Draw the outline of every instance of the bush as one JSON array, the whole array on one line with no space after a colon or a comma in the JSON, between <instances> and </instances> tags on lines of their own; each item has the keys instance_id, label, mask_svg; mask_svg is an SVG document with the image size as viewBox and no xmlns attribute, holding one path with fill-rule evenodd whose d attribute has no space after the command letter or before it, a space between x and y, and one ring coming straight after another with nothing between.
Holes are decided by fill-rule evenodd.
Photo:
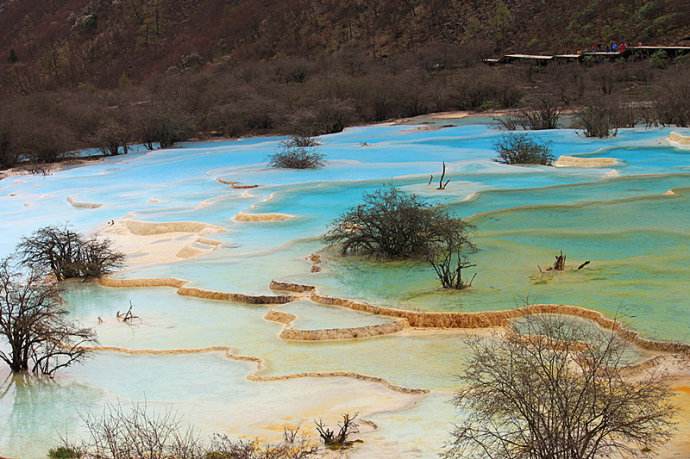
<instances>
[{"instance_id":1,"label":"bush","mask_svg":"<svg viewBox=\"0 0 690 459\"><path fill-rule=\"evenodd\" d=\"M650 59L650 63L654 68L661 69L665 69L669 64L670 59L667 53L663 50L659 50L652 55Z\"/></svg>"},{"instance_id":2,"label":"bush","mask_svg":"<svg viewBox=\"0 0 690 459\"><path fill-rule=\"evenodd\" d=\"M504 136L496 143L495 147L499 155L496 161L505 164L513 165L528 164L551 165L553 161L553 156L550 149L547 145L541 144L532 139L526 134L513 134Z\"/></svg>"},{"instance_id":3,"label":"bush","mask_svg":"<svg viewBox=\"0 0 690 459\"><path fill-rule=\"evenodd\" d=\"M48 454L49 459L80 459L84 454L78 449L73 447L65 446L61 446L56 448L51 449Z\"/></svg>"},{"instance_id":4,"label":"bush","mask_svg":"<svg viewBox=\"0 0 690 459\"><path fill-rule=\"evenodd\" d=\"M52 273L58 281L73 278L86 278L99 277L109 274L123 265L125 255L112 249L110 241L106 240L86 239L81 235L66 228L49 226L37 230L32 236L23 238L18 248L23 263L34 269Z\"/></svg>"},{"instance_id":5,"label":"bush","mask_svg":"<svg viewBox=\"0 0 690 459\"><path fill-rule=\"evenodd\" d=\"M577 114L576 119L579 126L586 137L592 137L605 138L617 135L618 124L616 114L617 111L613 105L602 102L595 102L587 105Z\"/></svg>"},{"instance_id":6,"label":"bush","mask_svg":"<svg viewBox=\"0 0 690 459\"><path fill-rule=\"evenodd\" d=\"M671 81L659 88L654 94L653 110L658 122L663 125L674 125L680 127L686 127L690 126L690 83L685 79L681 79L677 81Z\"/></svg>"},{"instance_id":7,"label":"bush","mask_svg":"<svg viewBox=\"0 0 690 459\"><path fill-rule=\"evenodd\" d=\"M276 444L264 444L257 441L232 440L225 435L215 434L209 444L204 442L189 429L184 429L177 415L171 412L156 413L149 410L145 404L135 404L129 410L120 405L108 405L101 416L86 416L82 420L88 434L89 439L79 444L78 449L66 443L52 451L76 451L80 456L48 456L57 459L70 459L83 457L105 459L282 459L306 459L315 456L319 448L299 433L299 429L285 429L283 441Z\"/></svg>"},{"instance_id":8,"label":"bush","mask_svg":"<svg viewBox=\"0 0 690 459\"><path fill-rule=\"evenodd\" d=\"M310 136L292 136L281 144L282 151L271 156L269 166L276 168L301 169L310 169L319 168L323 166L324 155L312 149L320 144Z\"/></svg>"},{"instance_id":9,"label":"bush","mask_svg":"<svg viewBox=\"0 0 690 459\"><path fill-rule=\"evenodd\" d=\"M319 146L320 142L313 137L304 135L293 135L287 140L282 143L285 148L307 148Z\"/></svg>"},{"instance_id":10,"label":"bush","mask_svg":"<svg viewBox=\"0 0 690 459\"><path fill-rule=\"evenodd\" d=\"M459 289L467 287L472 283L465 283L462 278L462 270L471 266L464 254L476 249L467 236L468 225L462 219L452 218L441 206L432 206L411 195L393 188L386 190L380 190L364 196L364 203L348 211L334 222L325 237L326 242L339 245L343 254L360 254L374 256L386 259L423 259L432 265L443 287Z\"/></svg>"},{"instance_id":11,"label":"bush","mask_svg":"<svg viewBox=\"0 0 690 459\"><path fill-rule=\"evenodd\" d=\"M538 130L557 129L560 116L560 110L559 105L547 98L543 98L525 110L521 110L515 115L499 119L504 128L511 130L515 130L519 127L525 130Z\"/></svg>"}]
</instances>

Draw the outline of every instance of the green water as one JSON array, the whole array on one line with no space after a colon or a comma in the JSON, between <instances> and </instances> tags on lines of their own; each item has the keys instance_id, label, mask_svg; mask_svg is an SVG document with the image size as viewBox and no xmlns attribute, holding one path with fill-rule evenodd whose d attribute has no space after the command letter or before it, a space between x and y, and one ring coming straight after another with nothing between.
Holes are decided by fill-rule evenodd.
<instances>
[{"instance_id":1,"label":"green water","mask_svg":"<svg viewBox=\"0 0 690 459\"><path fill-rule=\"evenodd\" d=\"M198 221L221 226L226 231L211 236L224 244L209 256L154 266L129 266L116 277L176 277L202 288L248 294L269 294L271 280L295 281L317 286L322 293L367 301L375 304L426 311L485 311L515 308L527 303L567 303L598 310L653 339L690 342L690 302L687 285L690 274L690 150L670 147L664 140L671 129L624 129L613 139L587 139L568 129L529 134L552 145L554 154L617 158L619 166L586 170L507 166L494 163L493 144L502 133L486 122L464 120L454 127L433 131L410 131L408 126L374 126L358 128L320 138L329 163L322 169L310 171L273 170L265 167L265 159L279 147L279 138L186 144L177 149L128 155L44 176L15 177L0 181L0 254L8 254L20 238L43 225L67 223L87 233L111 219L130 218L147 221ZM236 436L277 438L281 425L358 410L379 425L378 431L362 434L366 442L353 450L353 457L434 457L459 415L449 402L468 355L464 333L407 332L383 337L337 342L285 342L278 337L283 325L263 319L270 308L296 315L293 328L309 330L386 324L387 318L302 301L269 307L204 300L177 295L174 288L114 289L87 283L67 284L64 301L73 319L95 330L100 345L142 350L185 351L175 355L132 355L101 352L59 374L55 381L6 376L0 398L0 455L37 459L64 434L80 438L80 415L99 413L107 403L146 401L156 408L176 410L184 421L206 434L216 431ZM355 257L342 259L319 240L333 219L381 186L396 186L442 205L474 224L473 237L479 251L472 256L477 276L471 289L461 292L441 290L430 266L414 262L383 263ZM383 378L394 384L432 391L425 397L398 394L380 384L345 378L309 378L258 383L246 378L253 373L269 377L328 371L346 371ZM233 220L237 212L290 214L295 218L282 222L243 223ZM592 263L580 271L540 273L562 249L572 269L587 259ZM231 360L221 352L193 352L210 346L225 346L237 353L261 358L264 366ZM438 176L443 161L448 166L449 187L441 193L427 179ZM260 186L247 192L219 184L218 177ZM128 325L114 318L131 304L140 319ZM66 197L104 204L96 210L75 209ZM309 255L322 253L321 272L312 273ZM625 361L634 362L649 356L627 348Z\"/></svg>"}]
</instances>

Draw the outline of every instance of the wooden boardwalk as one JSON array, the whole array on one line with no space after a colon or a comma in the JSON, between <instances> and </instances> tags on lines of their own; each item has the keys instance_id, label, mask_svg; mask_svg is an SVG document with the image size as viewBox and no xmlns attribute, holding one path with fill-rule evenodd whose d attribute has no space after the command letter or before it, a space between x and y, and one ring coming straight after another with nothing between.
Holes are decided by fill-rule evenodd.
<instances>
[{"instance_id":1,"label":"wooden boardwalk","mask_svg":"<svg viewBox=\"0 0 690 459\"><path fill-rule=\"evenodd\" d=\"M499 58L484 59L483 62L490 65L515 63L516 62L521 62L544 65L552 61L569 62L583 62L587 57L597 61L614 60L621 58L626 60L630 58L637 59L645 59L650 57L654 54L661 51L665 52L669 58L675 58L682 55L690 54L690 46L670 46L648 45L641 45L637 46L628 46L623 52L615 51L583 51L571 54L557 54L551 55L529 54L507 54Z\"/></svg>"}]
</instances>

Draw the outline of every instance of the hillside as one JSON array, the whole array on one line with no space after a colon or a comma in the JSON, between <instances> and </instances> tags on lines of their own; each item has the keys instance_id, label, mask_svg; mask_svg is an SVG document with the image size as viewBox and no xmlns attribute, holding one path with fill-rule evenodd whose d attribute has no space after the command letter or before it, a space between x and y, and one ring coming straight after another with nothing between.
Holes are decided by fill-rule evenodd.
<instances>
[{"instance_id":1,"label":"hillside","mask_svg":"<svg viewBox=\"0 0 690 459\"><path fill-rule=\"evenodd\" d=\"M483 54L512 50L547 51L566 51L589 46L593 43L624 38L630 42L678 42L690 36L690 3L686 0L592 0L577 2L564 0L352 0L133 0L0 0L0 42L4 56L1 66L4 89L20 81L25 91L45 87L62 87L87 82L102 87L113 86L123 79L138 81L178 69L196 67L215 62L244 62L294 56L311 59L326 55L355 55L378 59L417 52L433 56L443 44ZM15 63L12 67L8 61L12 49Z\"/></svg>"},{"instance_id":2,"label":"hillside","mask_svg":"<svg viewBox=\"0 0 690 459\"><path fill-rule=\"evenodd\" d=\"M0 0L0 51L7 56L0 63L0 168L24 162L43 163L61 159L66 151L95 146L105 154L125 154L132 143L166 147L185 139L215 136L230 137L271 133L315 135L336 132L349 125L409 117L437 111L513 109L547 101L549 105L572 110L587 103L605 104L607 109L626 113L615 118L619 128L637 123L689 125L690 97L690 58L672 60L663 55L644 61L619 59L594 65L563 64L538 67L515 65L490 67L481 63L481 58L508 51L563 52L623 38L629 42L686 43L690 32L690 3L686 0L625 1L591 0L587 2L531 0L351 0L31 0Z\"/></svg>"}]
</instances>

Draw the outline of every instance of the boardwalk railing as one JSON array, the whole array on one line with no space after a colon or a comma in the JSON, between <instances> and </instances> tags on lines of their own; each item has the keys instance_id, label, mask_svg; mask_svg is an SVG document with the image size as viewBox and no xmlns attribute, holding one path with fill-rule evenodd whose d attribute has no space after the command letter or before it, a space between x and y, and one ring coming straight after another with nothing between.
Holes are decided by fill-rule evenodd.
<instances>
[{"instance_id":1,"label":"boardwalk railing","mask_svg":"<svg viewBox=\"0 0 690 459\"><path fill-rule=\"evenodd\" d=\"M552 61L561 61L581 62L586 58L591 58L595 60L610 60L634 58L645 59L660 51L664 51L669 58L673 58L690 53L690 46L662 46L643 45L639 46L632 46L626 47L624 51L583 51L571 54L537 55L539 54L507 54L499 58L494 58L484 59L483 62L490 65L501 64L506 64L516 62L526 62L535 64L544 65Z\"/></svg>"}]
</instances>

